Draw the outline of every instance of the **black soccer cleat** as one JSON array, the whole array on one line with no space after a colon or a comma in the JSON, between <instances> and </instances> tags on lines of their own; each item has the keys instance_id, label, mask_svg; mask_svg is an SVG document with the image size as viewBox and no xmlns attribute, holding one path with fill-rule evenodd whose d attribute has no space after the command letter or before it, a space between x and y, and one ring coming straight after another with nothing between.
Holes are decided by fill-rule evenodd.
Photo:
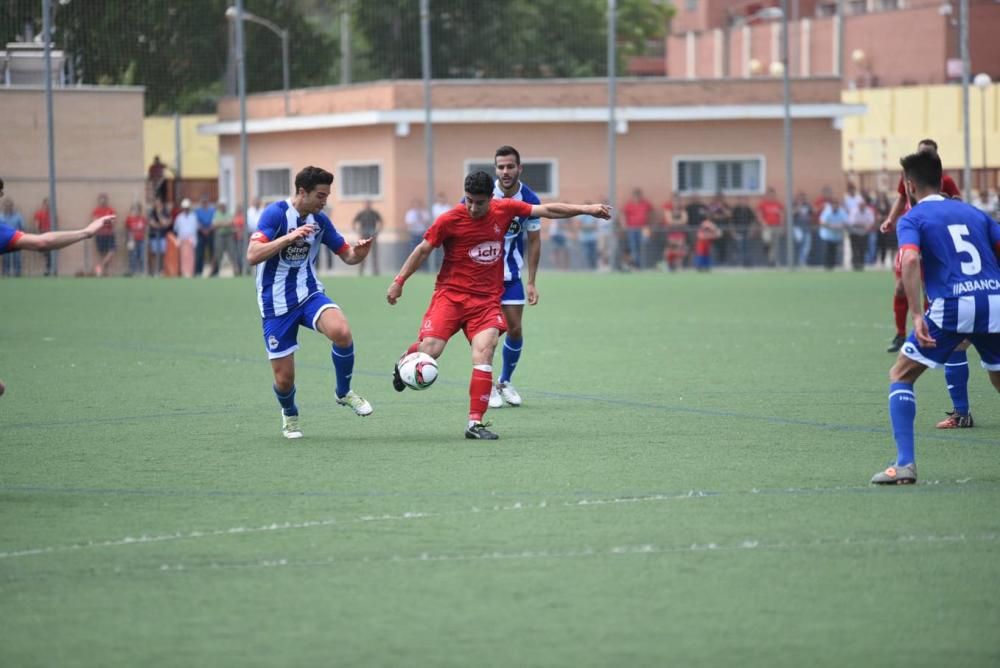
<instances>
[{"instance_id":1,"label":"black soccer cleat","mask_svg":"<svg viewBox=\"0 0 1000 668\"><path fill-rule=\"evenodd\" d=\"M498 440L499 436L485 428L487 426L479 421L466 429L465 436L468 439L491 440Z\"/></svg>"},{"instance_id":2,"label":"black soccer cleat","mask_svg":"<svg viewBox=\"0 0 1000 668\"><path fill-rule=\"evenodd\" d=\"M894 353L898 352L906 341L906 337L901 335L896 335L892 340L891 344L887 349L887 353Z\"/></svg>"},{"instance_id":3,"label":"black soccer cleat","mask_svg":"<svg viewBox=\"0 0 1000 668\"><path fill-rule=\"evenodd\" d=\"M402 392L406 387L405 383L403 382L399 373L398 362L394 367L393 377L392 381L393 387L397 392Z\"/></svg>"}]
</instances>

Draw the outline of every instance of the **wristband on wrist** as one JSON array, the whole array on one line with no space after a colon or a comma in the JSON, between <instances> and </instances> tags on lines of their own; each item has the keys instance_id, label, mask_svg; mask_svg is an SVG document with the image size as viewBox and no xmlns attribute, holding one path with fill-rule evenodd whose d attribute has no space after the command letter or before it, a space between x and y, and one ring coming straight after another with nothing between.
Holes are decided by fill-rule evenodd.
<instances>
[{"instance_id":1,"label":"wristband on wrist","mask_svg":"<svg viewBox=\"0 0 1000 668\"><path fill-rule=\"evenodd\" d=\"M393 283L395 283L401 287L403 287L405 280L399 275L398 275L393 279Z\"/></svg>"}]
</instances>

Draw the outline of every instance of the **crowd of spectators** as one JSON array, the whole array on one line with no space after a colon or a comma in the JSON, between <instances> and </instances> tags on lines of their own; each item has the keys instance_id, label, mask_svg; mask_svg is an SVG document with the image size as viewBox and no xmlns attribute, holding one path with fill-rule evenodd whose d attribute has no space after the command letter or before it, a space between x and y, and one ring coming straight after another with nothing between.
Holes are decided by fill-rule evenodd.
<instances>
[{"instance_id":1,"label":"crowd of spectators","mask_svg":"<svg viewBox=\"0 0 1000 668\"><path fill-rule=\"evenodd\" d=\"M546 238L548 267L599 270L659 270L674 271L686 268L706 270L713 266L742 267L772 267L788 265L787 222L784 201L772 187L755 199L744 195L730 197L720 193L710 197L676 194L657 208L636 188L621 207L615 222L578 219L571 221L550 221ZM897 244L895 232L881 233L878 228L888 215L896 192L864 192L849 182L841 193L825 186L816 197L800 191L794 197L791 215L792 261L796 266L832 268L847 267L859 271L871 266L889 266L893 261ZM968 202L997 219L1000 215L1000 197L994 189L984 195L974 190Z\"/></svg>"}]
</instances>

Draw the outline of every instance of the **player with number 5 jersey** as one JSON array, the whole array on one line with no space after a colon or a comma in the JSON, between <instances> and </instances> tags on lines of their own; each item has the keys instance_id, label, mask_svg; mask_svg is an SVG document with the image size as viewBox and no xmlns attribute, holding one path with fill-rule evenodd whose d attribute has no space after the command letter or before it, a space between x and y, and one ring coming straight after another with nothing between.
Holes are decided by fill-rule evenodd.
<instances>
[{"instance_id":1,"label":"player with number 5 jersey","mask_svg":"<svg viewBox=\"0 0 1000 668\"><path fill-rule=\"evenodd\" d=\"M907 484L917 482L914 443L914 422L916 411L915 380L928 368L936 368L944 364L956 347L967 339L975 346L995 388L1000 389L1000 224L970 205L940 195L942 172L940 157L927 151L912 154L901 159L907 194L913 205L897 226L903 280L914 330L902 347L898 358L890 372L889 411L897 448L897 462L871 478L875 484ZM921 268L930 305L925 314L921 311Z\"/></svg>"}]
</instances>

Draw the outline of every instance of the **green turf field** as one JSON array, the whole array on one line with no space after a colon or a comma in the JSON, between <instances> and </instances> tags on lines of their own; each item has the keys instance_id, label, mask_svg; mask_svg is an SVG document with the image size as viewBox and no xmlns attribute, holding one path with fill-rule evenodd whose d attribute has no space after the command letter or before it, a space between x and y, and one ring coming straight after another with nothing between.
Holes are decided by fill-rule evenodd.
<instances>
[{"instance_id":1,"label":"green turf field","mask_svg":"<svg viewBox=\"0 0 1000 668\"><path fill-rule=\"evenodd\" d=\"M375 415L362 419L333 403L329 346L315 333L301 332L297 382L304 440L282 440L251 280L0 280L0 376L8 385L0 413L0 666L884 666L996 666L1000 661L1000 404L974 354L970 390L976 429L944 433L932 427L950 407L941 372L928 372L918 385L917 452L921 483L913 488L870 489L868 478L894 457L886 405L892 276L886 273L542 275L542 303L525 315L526 346L516 380L526 405L489 412L500 442L464 440L470 350L461 336L444 352L439 383L425 392L394 393L389 382L392 363L413 338L430 293L430 277L414 277L396 308L383 301L388 279L331 278L327 291L343 306L353 326L357 352L354 387L375 405Z\"/></svg>"}]
</instances>

